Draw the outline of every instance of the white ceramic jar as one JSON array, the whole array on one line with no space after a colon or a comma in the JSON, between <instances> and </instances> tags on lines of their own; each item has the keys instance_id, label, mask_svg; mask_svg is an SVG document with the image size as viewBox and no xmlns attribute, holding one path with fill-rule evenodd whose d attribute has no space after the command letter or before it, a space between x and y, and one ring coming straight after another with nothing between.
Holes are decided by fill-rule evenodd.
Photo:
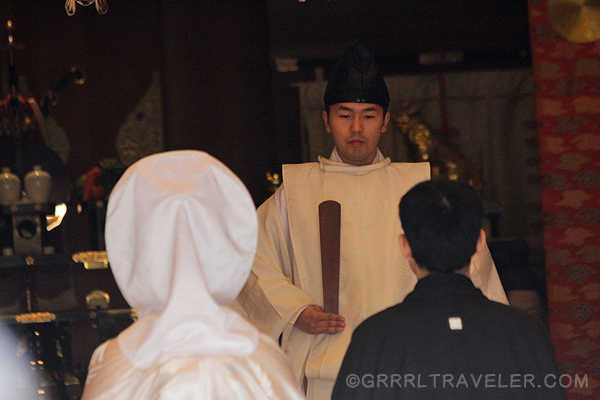
<instances>
[{"instance_id":1,"label":"white ceramic jar","mask_svg":"<svg viewBox=\"0 0 600 400\"><path fill-rule=\"evenodd\" d=\"M32 170L25 175L24 182L25 190L29 199L34 203L43 204L47 202L51 186L52 177L38 165L34 165Z\"/></svg>"},{"instance_id":2,"label":"white ceramic jar","mask_svg":"<svg viewBox=\"0 0 600 400\"><path fill-rule=\"evenodd\" d=\"M21 181L16 175L12 173L8 167L3 167L0 176L0 205L5 206L9 206L19 201L21 192Z\"/></svg>"}]
</instances>

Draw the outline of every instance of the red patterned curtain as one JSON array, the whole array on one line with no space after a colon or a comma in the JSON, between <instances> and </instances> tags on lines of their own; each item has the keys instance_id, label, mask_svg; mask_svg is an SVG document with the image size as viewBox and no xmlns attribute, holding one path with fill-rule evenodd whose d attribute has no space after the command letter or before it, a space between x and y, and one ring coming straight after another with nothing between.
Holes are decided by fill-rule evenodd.
<instances>
[{"instance_id":1,"label":"red patterned curtain","mask_svg":"<svg viewBox=\"0 0 600 400\"><path fill-rule=\"evenodd\" d=\"M536 111L539 128L543 211L544 215L544 242L546 261L550 328L562 373L587 378L581 386L567 380L562 380L568 388L569 399L600 399L600 41L581 44L573 43L560 36L553 27L548 15L548 2L544 0L529 0L534 78L536 86Z\"/></svg>"}]
</instances>

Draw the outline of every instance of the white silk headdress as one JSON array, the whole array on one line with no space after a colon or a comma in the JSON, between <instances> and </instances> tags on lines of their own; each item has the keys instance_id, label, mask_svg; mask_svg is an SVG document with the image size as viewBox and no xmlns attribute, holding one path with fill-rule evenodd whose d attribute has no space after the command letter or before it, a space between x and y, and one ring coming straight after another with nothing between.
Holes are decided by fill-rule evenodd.
<instances>
[{"instance_id":1,"label":"white silk headdress","mask_svg":"<svg viewBox=\"0 0 600 400\"><path fill-rule=\"evenodd\" d=\"M128 168L110 194L105 233L108 257L115 280L129 305L137 310L139 319L117 337L117 341L124 356L137 369L144 369L175 357L202 355L223 355L248 356L256 349L259 334L256 328L227 307L237 296L249 275L256 249L258 230L255 206L246 188L239 178L223 164L208 154L198 151L188 150L161 153L145 157Z\"/></svg>"}]
</instances>

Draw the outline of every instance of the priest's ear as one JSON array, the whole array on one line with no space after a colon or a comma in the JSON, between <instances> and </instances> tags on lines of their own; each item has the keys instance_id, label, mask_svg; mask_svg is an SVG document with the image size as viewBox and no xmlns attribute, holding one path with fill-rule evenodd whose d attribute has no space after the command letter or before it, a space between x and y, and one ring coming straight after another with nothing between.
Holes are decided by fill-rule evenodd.
<instances>
[{"instance_id":1,"label":"priest's ear","mask_svg":"<svg viewBox=\"0 0 600 400\"><path fill-rule=\"evenodd\" d=\"M384 114L384 119L383 124L381 129L381 133L382 133L386 132L388 128L388 124L390 120L391 116L390 112L389 111Z\"/></svg>"},{"instance_id":2,"label":"priest's ear","mask_svg":"<svg viewBox=\"0 0 600 400\"><path fill-rule=\"evenodd\" d=\"M329 122L329 108L328 110L324 110L322 113L322 117L325 125L325 128L328 133L332 133L332 131Z\"/></svg>"}]
</instances>

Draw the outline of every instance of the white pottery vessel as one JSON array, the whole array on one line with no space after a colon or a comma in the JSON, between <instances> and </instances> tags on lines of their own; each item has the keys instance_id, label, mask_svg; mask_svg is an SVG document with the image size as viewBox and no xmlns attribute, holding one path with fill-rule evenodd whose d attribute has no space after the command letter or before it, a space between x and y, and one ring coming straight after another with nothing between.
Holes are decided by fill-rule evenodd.
<instances>
[{"instance_id":1,"label":"white pottery vessel","mask_svg":"<svg viewBox=\"0 0 600 400\"><path fill-rule=\"evenodd\" d=\"M32 170L25 175L24 182L25 190L27 193L28 197L33 203L42 204L47 202L51 186L52 179L49 173L43 170L39 165L35 165Z\"/></svg>"},{"instance_id":2,"label":"white pottery vessel","mask_svg":"<svg viewBox=\"0 0 600 400\"><path fill-rule=\"evenodd\" d=\"M21 192L21 181L15 174L11 173L9 167L3 167L0 176L0 205L5 206L9 206L19 201Z\"/></svg>"}]
</instances>

